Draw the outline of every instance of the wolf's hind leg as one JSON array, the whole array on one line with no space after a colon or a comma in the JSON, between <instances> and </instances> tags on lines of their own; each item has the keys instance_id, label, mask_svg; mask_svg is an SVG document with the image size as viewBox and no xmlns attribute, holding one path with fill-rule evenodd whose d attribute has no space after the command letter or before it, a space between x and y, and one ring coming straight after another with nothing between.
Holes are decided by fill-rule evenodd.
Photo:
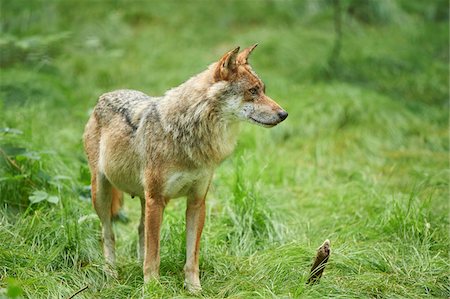
<instances>
[{"instance_id":1,"label":"wolf's hind leg","mask_svg":"<svg viewBox=\"0 0 450 299\"><path fill-rule=\"evenodd\" d=\"M102 226L103 251L106 262L111 266L114 266L115 262L115 238L112 226L112 215L111 211L112 205L112 188L111 184L103 173L98 173L96 176L97 182L96 191L96 198L94 202L94 206L97 213L100 219Z\"/></svg>"}]
</instances>

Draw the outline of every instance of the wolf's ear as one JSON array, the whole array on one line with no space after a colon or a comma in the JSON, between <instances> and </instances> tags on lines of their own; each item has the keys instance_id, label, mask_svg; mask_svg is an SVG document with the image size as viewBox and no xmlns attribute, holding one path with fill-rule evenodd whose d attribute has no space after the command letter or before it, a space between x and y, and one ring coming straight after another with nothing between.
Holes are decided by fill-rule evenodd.
<instances>
[{"instance_id":1,"label":"wolf's ear","mask_svg":"<svg viewBox=\"0 0 450 299\"><path fill-rule=\"evenodd\" d=\"M248 58L249 56L252 52L257 46L259 44L254 44L254 45L245 49L238 55L237 59L237 63L243 65L248 63Z\"/></svg>"},{"instance_id":2,"label":"wolf's ear","mask_svg":"<svg viewBox=\"0 0 450 299\"><path fill-rule=\"evenodd\" d=\"M229 80L235 73L237 69L236 59L239 51L240 47L238 47L233 50L227 53L221 58L217 64L214 74L214 78L216 81Z\"/></svg>"}]
</instances>

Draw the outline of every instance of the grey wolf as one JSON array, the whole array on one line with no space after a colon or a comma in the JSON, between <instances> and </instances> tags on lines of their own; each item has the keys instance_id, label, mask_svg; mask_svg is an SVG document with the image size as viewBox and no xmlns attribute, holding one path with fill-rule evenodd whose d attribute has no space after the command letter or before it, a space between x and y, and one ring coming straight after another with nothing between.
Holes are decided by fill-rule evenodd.
<instances>
[{"instance_id":1,"label":"grey wolf","mask_svg":"<svg viewBox=\"0 0 450 299\"><path fill-rule=\"evenodd\" d=\"M199 275L199 254L200 240L205 218L205 199L215 168L232 153L236 143L239 124L243 121L270 128L285 120L289 114L265 94L265 86L248 63L249 54L255 49L256 45L239 52L239 47L227 53L204 71L191 78L179 86L169 90L162 97L151 97L141 92L132 90L118 90L101 95L85 128L84 145L91 173L92 202L102 224L103 249L106 263L113 266L115 262L115 239L112 227L112 218L120 208L124 192L141 199L141 217L138 229L139 239L139 256L143 261L144 282L159 278L160 253L160 228L163 218L163 212L170 199L187 196L186 223L186 242L185 287L193 293L201 290Z\"/></svg>"}]
</instances>

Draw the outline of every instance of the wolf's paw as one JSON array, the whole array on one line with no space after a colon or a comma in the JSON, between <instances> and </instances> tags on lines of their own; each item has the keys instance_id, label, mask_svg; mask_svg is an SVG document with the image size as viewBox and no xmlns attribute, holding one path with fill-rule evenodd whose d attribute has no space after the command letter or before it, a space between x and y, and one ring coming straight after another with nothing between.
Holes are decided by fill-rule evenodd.
<instances>
[{"instance_id":1,"label":"wolf's paw","mask_svg":"<svg viewBox=\"0 0 450 299\"><path fill-rule=\"evenodd\" d=\"M142 297L145 298L149 297L150 295L155 293L155 290L159 291L160 290L164 290L164 288L163 286L157 277L153 276L150 276L146 278L144 276L144 283L142 287Z\"/></svg>"},{"instance_id":2,"label":"wolf's paw","mask_svg":"<svg viewBox=\"0 0 450 299\"><path fill-rule=\"evenodd\" d=\"M188 282L186 279L184 282L184 288L190 293L195 295L196 294L200 294L202 290L202 288L199 282L195 283Z\"/></svg>"},{"instance_id":3,"label":"wolf's paw","mask_svg":"<svg viewBox=\"0 0 450 299\"><path fill-rule=\"evenodd\" d=\"M159 283L159 273L157 272L150 272L152 273L144 274L144 283L146 284Z\"/></svg>"}]
</instances>

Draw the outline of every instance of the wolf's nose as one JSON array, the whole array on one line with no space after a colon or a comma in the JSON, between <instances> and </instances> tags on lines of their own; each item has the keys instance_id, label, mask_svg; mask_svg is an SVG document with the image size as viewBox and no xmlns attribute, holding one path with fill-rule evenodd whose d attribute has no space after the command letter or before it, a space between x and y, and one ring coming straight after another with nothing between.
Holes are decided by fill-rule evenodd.
<instances>
[{"instance_id":1,"label":"wolf's nose","mask_svg":"<svg viewBox=\"0 0 450 299\"><path fill-rule=\"evenodd\" d=\"M278 115L281 120L282 121L286 119L288 117L288 113L286 111L282 110L281 112L278 112Z\"/></svg>"}]
</instances>

